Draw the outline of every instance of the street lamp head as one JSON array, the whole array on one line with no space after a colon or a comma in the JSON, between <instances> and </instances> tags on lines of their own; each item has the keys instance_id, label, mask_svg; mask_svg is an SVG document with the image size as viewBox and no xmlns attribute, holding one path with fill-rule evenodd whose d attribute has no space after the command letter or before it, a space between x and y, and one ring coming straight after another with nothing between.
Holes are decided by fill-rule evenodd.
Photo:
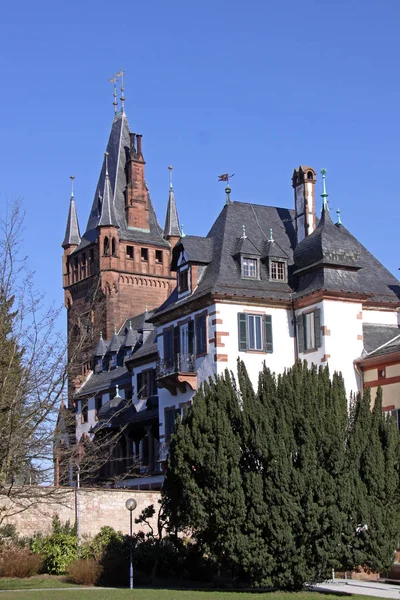
<instances>
[{"instance_id":1,"label":"street lamp head","mask_svg":"<svg viewBox=\"0 0 400 600\"><path fill-rule=\"evenodd\" d=\"M132 498L129 498L126 502L126 508L130 511L132 511L136 508L137 504L136 500Z\"/></svg>"}]
</instances>

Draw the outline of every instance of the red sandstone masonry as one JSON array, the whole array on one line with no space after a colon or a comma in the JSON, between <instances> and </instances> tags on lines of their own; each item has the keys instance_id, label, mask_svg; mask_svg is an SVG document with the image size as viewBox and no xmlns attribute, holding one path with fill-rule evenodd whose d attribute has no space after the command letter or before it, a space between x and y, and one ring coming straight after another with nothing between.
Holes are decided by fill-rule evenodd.
<instances>
[{"instance_id":1,"label":"red sandstone masonry","mask_svg":"<svg viewBox=\"0 0 400 600\"><path fill-rule=\"evenodd\" d=\"M358 319L362 320L363 318L363 314L361 310L357 315L357 319Z\"/></svg>"},{"instance_id":2,"label":"red sandstone masonry","mask_svg":"<svg viewBox=\"0 0 400 600\"><path fill-rule=\"evenodd\" d=\"M230 335L229 332L215 332L215 346L218 347L225 347L225 345L222 340L222 336L228 336Z\"/></svg>"},{"instance_id":3,"label":"red sandstone masonry","mask_svg":"<svg viewBox=\"0 0 400 600\"><path fill-rule=\"evenodd\" d=\"M325 325L321 327L322 335L325 336L329 336L331 335L331 331L329 330L327 326L326 327Z\"/></svg>"},{"instance_id":4,"label":"red sandstone masonry","mask_svg":"<svg viewBox=\"0 0 400 600\"><path fill-rule=\"evenodd\" d=\"M228 362L228 355L226 354L215 354L214 357L214 362Z\"/></svg>"},{"instance_id":5,"label":"red sandstone masonry","mask_svg":"<svg viewBox=\"0 0 400 600\"><path fill-rule=\"evenodd\" d=\"M325 354L321 359L321 363L329 361L327 360L332 356L328 354Z\"/></svg>"}]
</instances>

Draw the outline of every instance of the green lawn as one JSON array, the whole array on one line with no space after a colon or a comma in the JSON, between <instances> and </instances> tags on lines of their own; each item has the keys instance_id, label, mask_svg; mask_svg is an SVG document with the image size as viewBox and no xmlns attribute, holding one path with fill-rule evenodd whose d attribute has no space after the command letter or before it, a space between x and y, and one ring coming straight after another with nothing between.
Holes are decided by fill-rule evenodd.
<instances>
[{"instance_id":1,"label":"green lawn","mask_svg":"<svg viewBox=\"0 0 400 600\"><path fill-rule=\"evenodd\" d=\"M44 589L50 587L58 588L66 585L61 578L47 578L40 577L23 580L0 579L0 590L21 590L0 592L0 600L48 600L125 600L129 599L140 600L337 600L338 596L310 592L288 593L267 593L229 592L178 590L154 589L136 589L132 590L126 589L86 589L73 586L66 590L60 589L54 590ZM370 597L360 596L352 597L356 600L371 600ZM40 587L40 591L35 591L32 587Z\"/></svg>"}]
</instances>

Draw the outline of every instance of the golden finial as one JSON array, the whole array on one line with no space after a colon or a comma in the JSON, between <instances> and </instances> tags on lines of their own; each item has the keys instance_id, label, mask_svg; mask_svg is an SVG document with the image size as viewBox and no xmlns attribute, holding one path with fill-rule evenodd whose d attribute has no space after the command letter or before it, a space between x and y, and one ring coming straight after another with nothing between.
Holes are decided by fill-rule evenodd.
<instances>
[{"instance_id":1,"label":"golden finial","mask_svg":"<svg viewBox=\"0 0 400 600\"><path fill-rule=\"evenodd\" d=\"M71 194L71 198L75 197L74 196L74 182L75 176L70 176L72 189Z\"/></svg>"},{"instance_id":2,"label":"golden finial","mask_svg":"<svg viewBox=\"0 0 400 600\"><path fill-rule=\"evenodd\" d=\"M169 166L168 167L170 174L170 188L174 187L173 186L172 181L172 172L173 168L171 165Z\"/></svg>"}]
</instances>

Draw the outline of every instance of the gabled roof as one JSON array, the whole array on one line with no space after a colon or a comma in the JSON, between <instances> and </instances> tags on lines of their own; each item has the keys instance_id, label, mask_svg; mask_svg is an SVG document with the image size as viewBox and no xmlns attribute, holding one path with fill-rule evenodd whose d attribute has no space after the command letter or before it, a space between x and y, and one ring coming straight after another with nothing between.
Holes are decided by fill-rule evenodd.
<instances>
[{"instance_id":1,"label":"gabled roof","mask_svg":"<svg viewBox=\"0 0 400 600\"><path fill-rule=\"evenodd\" d=\"M265 242L264 249L264 255L265 257L276 258L288 259L288 255L279 245L275 240L269 240Z\"/></svg>"},{"instance_id":2,"label":"gabled roof","mask_svg":"<svg viewBox=\"0 0 400 600\"><path fill-rule=\"evenodd\" d=\"M121 112L114 117L107 146L108 160L108 168L112 197L112 203L114 208L116 221L119 228L119 238L127 241L148 243L162 247L169 247L169 243L163 238L163 233L157 220L152 202L149 197L149 212L150 232L127 227L125 215L125 200L124 193L126 186L126 179L125 168L127 160L126 149L130 149L130 133L128 121L125 112ZM85 232L81 238L80 249L94 242L98 238L99 210L99 197L105 189L106 167L106 162L104 158L91 209Z\"/></svg>"},{"instance_id":3,"label":"gabled roof","mask_svg":"<svg viewBox=\"0 0 400 600\"><path fill-rule=\"evenodd\" d=\"M73 194L70 199L70 203L65 235L62 245L63 249L71 245L79 245L81 241L80 231L79 226L74 198Z\"/></svg>"},{"instance_id":4,"label":"gabled roof","mask_svg":"<svg viewBox=\"0 0 400 600\"><path fill-rule=\"evenodd\" d=\"M236 247L235 254L245 254L253 256L260 256L261 254L260 250L256 247L254 243L245 235L244 235L238 239Z\"/></svg>"},{"instance_id":5,"label":"gabled roof","mask_svg":"<svg viewBox=\"0 0 400 600\"><path fill-rule=\"evenodd\" d=\"M177 266L177 261L182 251L184 251L188 261L194 263L207 264L212 261L213 253L213 239L196 236L189 236L187 235L180 239L173 250L173 255L172 259L171 270L176 270Z\"/></svg>"}]
</instances>

